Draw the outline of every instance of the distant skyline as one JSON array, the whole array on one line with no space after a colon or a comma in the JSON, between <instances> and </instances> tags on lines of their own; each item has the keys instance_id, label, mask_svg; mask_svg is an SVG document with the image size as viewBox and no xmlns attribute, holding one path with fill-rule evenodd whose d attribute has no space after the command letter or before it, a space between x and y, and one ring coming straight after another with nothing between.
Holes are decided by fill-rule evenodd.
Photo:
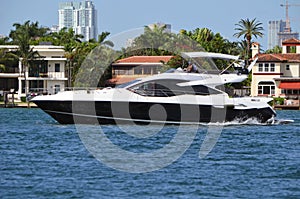
<instances>
[{"instance_id":1,"label":"distant skyline","mask_svg":"<svg viewBox=\"0 0 300 199\"><path fill-rule=\"evenodd\" d=\"M215 33L219 32L222 36L231 41L240 41L240 39L233 37L235 25L241 19L256 19L263 23L264 31L264 37L257 39L253 38L253 41L261 42L263 50L267 50L268 22L276 20L285 20L285 8L280 6L280 4L285 4L286 0L265 0L267 1L255 0L250 1L244 0L228 0L224 1L216 0L205 1L201 0L188 0L182 1L160 0L145 1L141 0L129 0L125 1L119 0L94 0L95 7L98 11L98 33L108 31L113 36L122 32L142 27L149 24L159 22L171 24L173 30L178 31L181 29L192 30L196 28L209 28ZM8 35L13 28L13 23L23 23L28 20L33 22L38 21L40 25L50 27L53 25L58 25L58 10L60 2L70 2L70 0L53 0L49 1L33 0L20 1L18 0L2 0L0 10L0 35ZM292 31L300 32L300 6L290 6L289 9ZM295 4L300 5L300 0L289 0L289 4ZM74 0L76 3L80 0Z\"/></svg>"}]
</instances>

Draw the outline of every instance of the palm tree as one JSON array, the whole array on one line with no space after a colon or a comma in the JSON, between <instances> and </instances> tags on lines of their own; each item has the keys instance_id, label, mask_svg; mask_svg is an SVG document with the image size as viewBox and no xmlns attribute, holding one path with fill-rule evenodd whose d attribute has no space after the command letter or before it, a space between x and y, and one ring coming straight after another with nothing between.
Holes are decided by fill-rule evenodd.
<instances>
[{"instance_id":1,"label":"palm tree","mask_svg":"<svg viewBox=\"0 0 300 199\"><path fill-rule=\"evenodd\" d=\"M242 19L236 24L234 24L238 27L234 29L237 31L239 31L232 36L239 38L242 36L246 39L247 43L247 59L251 58L250 51L251 42L253 35L256 39L258 37L262 37L263 35L262 31L264 30L262 26L262 23L256 20L256 18L252 20L251 20L247 18L246 20Z\"/></svg>"},{"instance_id":2,"label":"palm tree","mask_svg":"<svg viewBox=\"0 0 300 199\"><path fill-rule=\"evenodd\" d=\"M42 37L46 36L47 30L48 32L49 28L39 27L39 23L37 22L33 23L32 21L30 24L30 19L23 24L15 23L13 25L15 28L15 30L12 30L9 35L9 37L13 39L12 43L16 44L17 34L20 34L17 32L21 29L26 29L26 34L28 34L30 40L30 44L35 44L37 43L39 38Z\"/></svg>"},{"instance_id":3,"label":"palm tree","mask_svg":"<svg viewBox=\"0 0 300 199\"><path fill-rule=\"evenodd\" d=\"M105 39L110 35L110 32L103 32L99 35L98 36L98 43L101 45L106 45L110 47L114 47L114 43L112 41L108 40Z\"/></svg>"},{"instance_id":4,"label":"palm tree","mask_svg":"<svg viewBox=\"0 0 300 199\"><path fill-rule=\"evenodd\" d=\"M72 85L72 71L74 64L74 57L76 53L75 51L78 46L82 43L81 40L82 39L84 38L83 35L77 34L76 35L74 31L72 28L66 29L68 28L62 28L57 34L56 32L51 34L51 38L55 45L60 45L64 46L65 56L67 58L66 65L67 67L66 71L68 75L68 87L71 87Z\"/></svg>"},{"instance_id":5,"label":"palm tree","mask_svg":"<svg viewBox=\"0 0 300 199\"><path fill-rule=\"evenodd\" d=\"M247 55L248 57L247 52L247 47L248 45L246 40L241 40L243 41L238 42L238 47L240 54L241 58L246 59Z\"/></svg>"},{"instance_id":6,"label":"palm tree","mask_svg":"<svg viewBox=\"0 0 300 199\"><path fill-rule=\"evenodd\" d=\"M265 52L266 54L277 53L275 54L282 53L282 48L281 47L277 45L278 46L273 47L275 48L269 49L266 51Z\"/></svg>"},{"instance_id":7,"label":"palm tree","mask_svg":"<svg viewBox=\"0 0 300 199\"><path fill-rule=\"evenodd\" d=\"M0 38L0 45L4 45L9 44L9 37L4 37Z\"/></svg>"},{"instance_id":8,"label":"palm tree","mask_svg":"<svg viewBox=\"0 0 300 199\"><path fill-rule=\"evenodd\" d=\"M12 32L13 36L13 42L18 45L19 49L18 47L17 55L19 56L19 61L20 61L22 65L22 69L24 74L25 88L25 94L27 98L28 92L27 77L26 73L28 70L29 64L30 66L29 61L30 61L38 57L40 57L39 56L38 52L33 50L34 49L30 47L30 37L31 39L30 32L30 27L28 24L30 23L26 23L23 25L18 26L20 25L15 26L16 28L16 30Z\"/></svg>"},{"instance_id":9,"label":"palm tree","mask_svg":"<svg viewBox=\"0 0 300 199\"><path fill-rule=\"evenodd\" d=\"M140 35L141 36L135 38L133 44L132 49L128 49L135 52L136 54L134 55L164 55L165 53L163 49L167 42L169 42L171 37L171 34L165 31L166 27L166 25L160 26L156 24L155 23L153 27L146 26L144 28L144 33Z\"/></svg>"},{"instance_id":10,"label":"palm tree","mask_svg":"<svg viewBox=\"0 0 300 199\"><path fill-rule=\"evenodd\" d=\"M11 52L7 49L5 48L1 48L0 51L0 72L6 72L11 67L15 66L17 64L19 57L15 54Z\"/></svg>"},{"instance_id":11,"label":"palm tree","mask_svg":"<svg viewBox=\"0 0 300 199\"><path fill-rule=\"evenodd\" d=\"M214 38L214 34L210 29L206 28L197 28L191 32L191 38L195 40L200 43L204 42L208 42L212 40Z\"/></svg>"}]
</instances>

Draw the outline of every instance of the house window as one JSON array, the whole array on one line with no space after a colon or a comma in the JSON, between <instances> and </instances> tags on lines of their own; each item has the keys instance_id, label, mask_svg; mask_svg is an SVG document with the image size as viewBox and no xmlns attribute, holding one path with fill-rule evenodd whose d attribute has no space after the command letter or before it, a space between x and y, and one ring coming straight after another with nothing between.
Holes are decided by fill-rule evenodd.
<instances>
[{"instance_id":1,"label":"house window","mask_svg":"<svg viewBox=\"0 0 300 199\"><path fill-rule=\"evenodd\" d=\"M55 85L54 88L54 92L55 94L59 92L60 90L60 85Z\"/></svg>"},{"instance_id":2,"label":"house window","mask_svg":"<svg viewBox=\"0 0 300 199\"><path fill-rule=\"evenodd\" d=\"M271 95L275 95L275 86L271 86L270 89L271 87Z\"/></svg>"},{"instance_id":3,"label":"house window","mask_svg":"<svg viewBox=\"0 0 300 199\"><path fill-rule=\"evenodd\" d=\"M263 70L263 65L264 64L260 63L258 69L259 72L262 72Z\"/></svg>"},{"instance_id":4,"label":"house window","mask_svg":"<svg viewBox=\"0 0 300 199\"><path fill-rule=\"evenodd\" d=\"M293 90L293 95L299 95L299 90Z\"/></svg>"},{"instance_id":5,"label":"house window","mask_svg":"<svg viewBox=\"0 0 300 199\"><path fill-rule=\"evenodd\" d=\"M258 95L261 95L263 93L262 90L262 86L258 86Z\"/></svg>"},{"instance_id":6,"label":"house window","mask_svg":"<svg viewBox=\"0 0 300 199\"><path fill-rule=\"evenodd\" d=\"M144 74L151 74L151 67L146 67L148 66L144 67Z\"/></svg>"},{"instance_id":7,"label":"house window","mask_svg":"<svg viewBox=\"0 0 300 199\"><path fill-rule=\"evenodd\" d=\"M299 95L300 94L300 90L296 90L286 89L282 89L281 92L282 94L291 95Z\"/></svg>"},{"instance_id":8,"label":"house window","mask_svg":"<svg viewBox=\"0 0 300 199\"><path fill-rule=\"evenodd\" d=\"M55 63L55 72L60 72L60 64L59 63Z\"/></svg>"},{"instance_id":9,"label":"house window","mask_svg":"<svg viewBox=\"0 0 300 199\"><path fill-rule=\"evenodd\" d=\"M275 95L275 86L273 82L259 82L258 87L258 95Z\"/></svg>"},{"instance_id":10,"label":"house window","mask_svg":"<svg viewBox=\"0 0 300 199\"><path fill-rule=\"evenodd\" d=\"M286 70L290 70L290 65L286 65Z\"/></svg>"},{"instance_id":11,"label":"house window","mask_svg":"<svg viewBox=\"0 0 300 199\"><path fill-rule=\"evenodd\" d=\"M152 68L153 74L158 74L158 67L156 66Z\"/></svg>"},{"instance_id":12,"label":"house window","mask_svg":"<svg viewBox=\"0 0 300 199\"><path fill-rule=\"evenodd\" d=\"M258 68L258 72L275 72L275 64L273 63L259 63Z\"/></svg>"},{"instance_id":13,"label":"house window","mask_svg":"<svg viewBox=\"0 0 300 199\"><path fill-rule=\"evenodd\" d=\"M270 72L275 72L275 65L276 64L272 63L270 65Z\"/></svg>"},{"instance_id":14,"label":"house window","mask_svg":"<svg viewBox=\"0 0 300 199\"><path fill-rule=\"evenodd\" d=\"M142 67L138 66L134 68L134 74L139 75L143 74L142 73Z\"/></svg>"},{"instance_id":15,"label":"house window","mask_svg":"<svg viewBox=\"0 0 300 199\"><path fill-rule=\"evenodd\" d=\"M264 71L267 72L269 72L269 64L267 63L265 63L264 67Z\"/></svg>"}]
</instances>

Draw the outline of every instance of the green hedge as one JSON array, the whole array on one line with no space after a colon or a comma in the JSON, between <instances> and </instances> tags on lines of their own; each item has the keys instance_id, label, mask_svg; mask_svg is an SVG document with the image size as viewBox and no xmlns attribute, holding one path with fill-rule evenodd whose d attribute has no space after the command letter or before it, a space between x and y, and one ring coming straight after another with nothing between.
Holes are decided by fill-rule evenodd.
<instances>
[{"instance_id":1,"label":"green hedge","mask_svg":"<svg viewBox=\"0 0 300 199\"><path fill-rule=\"evenodd\" d=\"M26 97L21 97L21 102L26 102Z\"/></svg>"},{"instance_id":2,"label":"green hedge","mask_svg":"<svg viewBox=\"0 0 300 199\"><path fill-rule=\"evenodd\" d=\"M274 97L274 101L275 105L283 105L284 103L284 98L278 97Z\"/></svg>"}]
</instances>

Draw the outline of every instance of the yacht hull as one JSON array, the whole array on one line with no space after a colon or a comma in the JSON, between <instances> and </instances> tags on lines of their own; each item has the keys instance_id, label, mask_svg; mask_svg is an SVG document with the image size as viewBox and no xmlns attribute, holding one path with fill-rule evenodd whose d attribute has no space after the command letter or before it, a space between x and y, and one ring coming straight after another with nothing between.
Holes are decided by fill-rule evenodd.
<instances>
[{"instance_id":1,"label":"yacht hull","mask_svg":"<svg viewBox=\"0 0 300 199\"><path fill-rule=\"evenodd\" d=\"M262 123L267 123L267 121L276 115L270 107L243 109L236 109L232 106L216 107L208 105L181 104L169 103L127 102L93 101L49 101L43 100L39 101L35 100L34 102L40 108L47 113L57 121L62 124L105 124L128 123L132 122L142 124L156 123L177 124L183 124L214 123L219 122L219 123L235 121L242 122L250 118L253 118Z\"/></svg>"}]
</instances>

